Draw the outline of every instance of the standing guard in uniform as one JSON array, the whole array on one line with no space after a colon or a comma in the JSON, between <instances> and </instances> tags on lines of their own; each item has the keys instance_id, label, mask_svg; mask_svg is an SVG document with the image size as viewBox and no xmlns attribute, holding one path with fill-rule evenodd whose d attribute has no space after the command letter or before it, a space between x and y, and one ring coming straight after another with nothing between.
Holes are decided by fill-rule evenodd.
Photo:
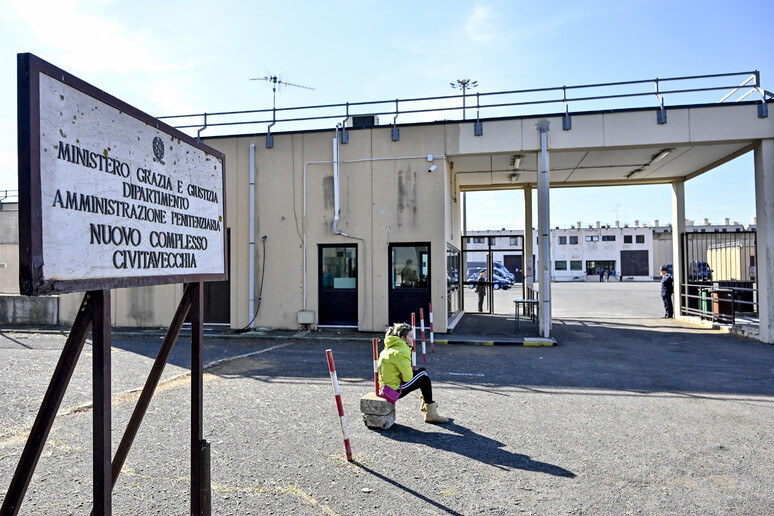
<instances>
[{"instance_id":1,"label":"standing guard in uniform","mask_svg":"<svg viewBox=\"0 0 774 516\"><path fill-rule=\"evenodd\" d=\"M661 295L665 310L664 318L674 318L674 313L672 300L673 288L673 278L669 273L666 265L661 267Z\"/></svg>"}]
</instances>

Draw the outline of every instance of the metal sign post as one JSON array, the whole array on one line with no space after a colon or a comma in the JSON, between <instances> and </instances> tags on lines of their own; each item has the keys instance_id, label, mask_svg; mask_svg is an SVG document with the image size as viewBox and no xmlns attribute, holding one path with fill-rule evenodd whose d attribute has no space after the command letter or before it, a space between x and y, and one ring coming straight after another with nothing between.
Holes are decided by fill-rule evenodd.
<instances>
[{"instance_id":1,"label":"metal sign post","mask_svg":"<svg viewBox=\"0 0 774 516\"><path fill-rule=\"evenodd\" d=\"M2 506L1 516L17 514L90 329L93 342L93 514L111 515L111 493L186 316L191 311L192 340L191 505L193 515L210 514L209 443L203 439L203 281L226 281L225 156L74 76L30 54L18 54L18 92L20 291L26 295L86 292ZM186 289L113 461L111 457L111 289L187 282Z\"/></svg>"}]
</instances>

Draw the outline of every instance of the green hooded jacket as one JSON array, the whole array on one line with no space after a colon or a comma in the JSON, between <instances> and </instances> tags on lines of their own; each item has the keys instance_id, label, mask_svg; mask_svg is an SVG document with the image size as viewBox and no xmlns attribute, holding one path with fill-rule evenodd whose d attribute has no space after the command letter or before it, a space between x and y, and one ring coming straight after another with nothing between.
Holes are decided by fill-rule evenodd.
<instances>
[{"instance_id":1,"label":"green hooded jacket","mask_svg":"<svg viewBox=\"0 0 774 516\"><path fill-rule=\"evenodd\" d=\"M409 381L413 378L413 373L411 365L411 349L405 341L397 336L392 335L385 338L385 348L380 354L378 361L379 378L380 386L387 385L396 391L399 390L401 382L405 383Z\"/></svg>"}]
</instances>

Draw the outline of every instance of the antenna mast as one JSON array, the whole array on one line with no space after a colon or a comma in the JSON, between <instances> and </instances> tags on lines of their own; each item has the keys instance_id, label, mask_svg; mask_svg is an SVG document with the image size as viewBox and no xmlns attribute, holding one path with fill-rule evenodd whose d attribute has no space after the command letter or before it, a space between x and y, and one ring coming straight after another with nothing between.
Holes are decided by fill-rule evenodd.
<instances>
[{"instance_id":1,"label":"antenna mast","mask_svg":"<svg viewBox=\"0 0 774 516\"><path fill-rule=\"evenodd\" d=\"M278 86L290 86L310 90L314 90L315 88L293 83L279 79L277 75L271 75L258 78L251 78L252 81L257 81L257 80L270 82L272 84L273 98L273 109L276 109L276 93Z\"/></svg>"},{"instance_id":2,"label":"antenna mast","mask_svg":"<svg viewBox=\"0 0 774 516\"><path fill-rule=\"evenodd\" d=\"M272 117L273 115L272 123L268 126L266 140L266 148L273 148L273 137L271 134L271 127L276 124L276 93L279 86L290 86L310 90L314 90L314 88L281 80L275 75L267 75L267 76L256 78L251 78L250 81L265 81L272 84L273 100Z\"/></svg>"}]
</instances>

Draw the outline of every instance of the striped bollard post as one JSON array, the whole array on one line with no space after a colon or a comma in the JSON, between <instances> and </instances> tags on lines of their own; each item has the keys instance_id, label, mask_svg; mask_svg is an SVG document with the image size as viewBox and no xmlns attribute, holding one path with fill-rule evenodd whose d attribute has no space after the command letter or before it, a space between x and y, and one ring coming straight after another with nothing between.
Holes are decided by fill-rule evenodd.
<instances>
[{"instance_id":1,"label":"striped bollard post","mask_svg":"<svg viewBox=\"0 0 774 516\"><path fill-rule=\"evenodd\" d=\"M425 334L424 313L423 308L420 308L420 324L421 332L422 350L423 364L426 364L426 345Z\"/></svg>"},{"instance_id":2,"label":"striped bollard post","mask_svg":"<svg viewBox=\"0 0 774 516\"><path fill-rule=\"evenodd\" d=\"M343 405L341 400L340 391L335 368L332 351L331 349L327 349L326 354L336 402L338 412L340 419L340 423L343 435L347 461L352 462L352 456L346 420L344 416Z\"/></svg>"},{"instance_id":3,"label":"striped bollard post","mask_svg":"<svg viewBox=\"0 0 774 516\"><path fill-rule=\"evenodd\" d=\"M412 369L416 371L416 332L415 328L416 324L416 313L412 311L411 315L412 337L413 337L412 350Z\"/></svg>"},{"instance_id":4,"label":"striped bollard post","mask_svg":"<svg viewBox=\"0 0 774 516\"><path fill-rule=\"evenodd\" d=\"M431 353L434 353L434 342L433 319L433 314L432 303L429 303L429 321L430 341Z\"/></svg>"},{"instance_id":5,"label":"striped bollard post","mask_svg":"<svg viewBox=\"0 0 774 516\"><path fill-rule=\"evenodd\" d=\"M378 397L379 391L378 366L378 339L374 338L373 340L372 338L373 356L374 382L375 388L375 393Z\"/></svg>"}]
</instances>

